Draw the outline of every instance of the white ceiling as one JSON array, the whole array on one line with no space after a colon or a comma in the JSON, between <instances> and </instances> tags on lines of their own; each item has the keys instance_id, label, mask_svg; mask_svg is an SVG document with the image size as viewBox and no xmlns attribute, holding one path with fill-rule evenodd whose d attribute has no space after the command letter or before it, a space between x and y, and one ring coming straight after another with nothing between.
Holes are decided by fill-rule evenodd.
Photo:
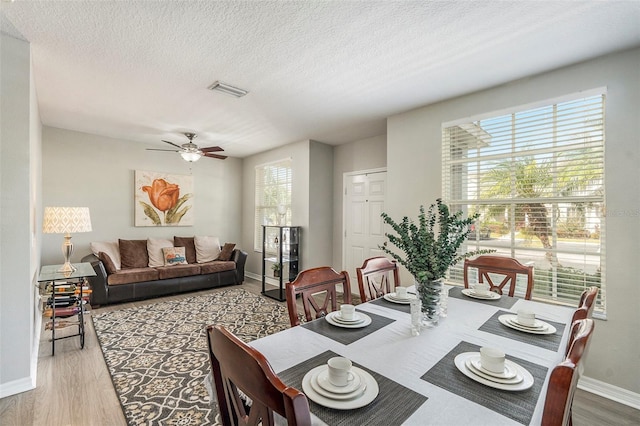
<instances>
[{"instance_id":1,"label":"white ceiling","mask_svg":"<svg viewBox=\"0 0 640 426\"><path fill-rule=\"evenodd\" d=\"M42 123L46 125L167 147L160 140L187 142L180 132L195 131L200 146L221 145L229 156L242 157L287 143L312 139L335 145L385 133L386 117L413 108L616 51L640 45L640 1L210 1L1 1L0 23L2 32L31 42L36 87ZM240 99L206 90L216 79L247 90L250 94Z\"/></svg>"}]
</instances>

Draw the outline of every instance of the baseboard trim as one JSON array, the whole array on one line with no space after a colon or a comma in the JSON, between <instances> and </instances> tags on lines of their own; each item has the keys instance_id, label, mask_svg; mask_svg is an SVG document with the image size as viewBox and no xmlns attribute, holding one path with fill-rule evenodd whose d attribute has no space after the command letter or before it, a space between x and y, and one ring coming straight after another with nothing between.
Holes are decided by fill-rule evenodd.
<instances>
[{"instance_id":1,"label":"baseboard trim","mask_svg":"<svg viewBox=\"0 0 640 426\"><path fill-rule=\"evenodd\" d=\"M0 384L0 399L20 393L28 391L35 389L35 381L33 377L25 377L20 379L9 382L8 383Z\"/></svg>"},{"instance_id":2,"label":"baseboard trim","mask_svg":"<svg viewBox=\"0 0 640 426\"><path fill-rule=\"evenodd\" d=\"M590 377L582 376L578 383L578 388L585 391L589 392L608 399L636 409L640 410L640 394L591 378Z\"/></svg>"}]
</instances>

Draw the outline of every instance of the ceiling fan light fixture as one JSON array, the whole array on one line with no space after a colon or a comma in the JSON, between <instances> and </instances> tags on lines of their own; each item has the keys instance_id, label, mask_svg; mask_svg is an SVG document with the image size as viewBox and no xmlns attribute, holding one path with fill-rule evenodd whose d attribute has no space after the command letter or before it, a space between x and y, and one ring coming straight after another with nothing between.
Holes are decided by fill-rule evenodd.
<instances>
[{"instance_id":1,"label":"ceiling fan light fixture","mask_svg":"<svg viewBox=\"0 0 640 426\"><path fill-rule=\"evenodd\" d=\"M244 96L249 93L248 91L235 87L219 81L217 81L207 88L210 90L218 91L239 98Z\"/></svg>"},{"instance_id":2,"label":"ceiling fan light fixture","mask_svg":"<svg viewBox=\"0 0 640 426\"><path fill-rule=\"evenodd\" d=\"M199 160L201 158L202 154L199 152L181 152L180 154L185 161L190 162L195 162Z\"/></svg>"}]
</instances>

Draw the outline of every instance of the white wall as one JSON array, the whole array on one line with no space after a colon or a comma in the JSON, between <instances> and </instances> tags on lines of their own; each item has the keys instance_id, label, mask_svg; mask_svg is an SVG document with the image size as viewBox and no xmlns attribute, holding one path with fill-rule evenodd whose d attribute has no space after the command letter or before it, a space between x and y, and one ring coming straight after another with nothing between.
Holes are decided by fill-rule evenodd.
<instances>
[{"instance_id":1,"label":"white wall","mask_svg":"<svg viewBox=\"0 0 640 426\"><path fill-rule=\"evenodd\" d=\"M344 197L343 186L344 174L347 173L382 168L386 167L387 161L387 134L352 142L334 147L333 164L333 228L332 239L333 253L332 264L340 270L344 269L343 260L343 201ZM352 291L357 293L357 283L352 283ZM354 274L356 271L348 271Z\"/></svg>"},{"instance_id":2,"label":"white wall","mask_svg":"<svg viewBox=\"0 0 640 426\"><path fill-rule=\"evenodd\" d=\"M0 41L0 116L0 331L0 398L34 388L36 376L37 344L36 333L35 287L39 262L39 243L36 217L40 207L37 202L39 191L40 133L40 121L37 108L37 100L31 73L30 45L26 42L2 35Z\"/></svg>"},{"instance_id":3,"label":"white wall","mask_svg":"<svg viewBox=\"0 0 640 426\"><path fill-rule=\"evenodd\" d=\"M121 140L56 128L45 127L43 131L43 206L85 206L90 208L93 232L73 234L74 252L71 262L76 262L89 252L89 242L123 239L144 239L148 237L163 237L205 235L218 236L221 242L235 242L239 248L244 248L241 244L241 160L229 157L225 160L202 158L197 163L186 163L177 153L150 151L145 149L158 147L125 140ZM165 227L134 227L134 173L135 169L188 175L193 174L195 226ZM62 264L61 246L64 236L56 234L43 234L42 264Z\"/></svg>"},{"instance_id":4,"label":"white wall","mask_svg":"<svg viewBox=\"0 0 640 426\"><path fill-rule=\"evenodd\" d=\"M640 274L640 145L638 138L640 131L640 49L634 49L521 80L492 89L446 101L390 117L387 124L388 194L387 209L392 217L415 216L419 205L432 203L441 193L441 123L599 87L607 86L606 116L605 181L607 214L606 244L606 285L607 321L597 320L594 336L585 372L588 377L640 394L640 339L637 327L640 322L640 292L637 287Z\"/></svg>"}]
</instances>

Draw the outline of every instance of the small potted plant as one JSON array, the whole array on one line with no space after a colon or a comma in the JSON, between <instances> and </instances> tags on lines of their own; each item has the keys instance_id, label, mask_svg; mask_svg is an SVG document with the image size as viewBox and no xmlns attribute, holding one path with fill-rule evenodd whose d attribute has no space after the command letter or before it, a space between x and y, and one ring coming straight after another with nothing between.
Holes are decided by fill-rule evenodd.
<instances>
[{"instance_id":1,"label":"small potted plant","mask_svg":"<svg viewBox=\"0 0 640 426\"><path fill-rule=\"evenodd\" d=\"M271 268L273 271L273 276L276 277L280 277L281 273L281 265L278 263L274 263Z\"/></svg>"},{"instance_id":2,"label":"small potted plant","mask_svg":"<svg viewBox=\"0 0 640 426\"><path fill-rule=\"evenodd\" d=\"M480 215L476 213L464 219L462 210L450 215L448 206L438 199L427 210L421 205L417 224L405 216L401 222L397 223L385 213L381 214L384 222L391 226L396 234L384 233L388 239L380 248L404 266L414 277L417 292L422 302L422 312L427 316L427 320L437 324L439 296L442 286L442 281L448 269L462 259L479 254L488 253L495 250L478 250L461 254L457 251L465 241L471 231L470 227ZM404 252L405 257L400 256L388 247L389 242Z\"/></svg>"}]
</instances>

